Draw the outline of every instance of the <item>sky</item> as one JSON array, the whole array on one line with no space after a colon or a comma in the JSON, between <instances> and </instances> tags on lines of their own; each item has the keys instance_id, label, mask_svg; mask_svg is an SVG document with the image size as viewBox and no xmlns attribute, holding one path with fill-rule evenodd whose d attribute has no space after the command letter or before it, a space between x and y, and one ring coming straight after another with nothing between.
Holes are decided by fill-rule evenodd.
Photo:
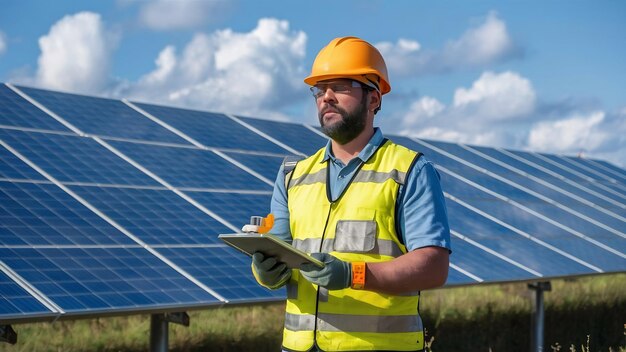
<instances>
[{"instance_id":1,"label":"sky","mask_svg":"<svg viewBox=\"0 0 626 352\"><path fill-rule=\"evenodd\" d=\"M350 0L346 1L172 0L121 0L97 1L1 0L0 5L0 82L120 99L314 125L318 124L315 103L302 79L308 75L317 52L336 36L357 36L375 45L386 59L392 91L383 97L383 105L374 122L387 134L398 134L450 142L598 158L626 168L626 0L563 1L490 1Z\"/></svg>"}]
</instances>

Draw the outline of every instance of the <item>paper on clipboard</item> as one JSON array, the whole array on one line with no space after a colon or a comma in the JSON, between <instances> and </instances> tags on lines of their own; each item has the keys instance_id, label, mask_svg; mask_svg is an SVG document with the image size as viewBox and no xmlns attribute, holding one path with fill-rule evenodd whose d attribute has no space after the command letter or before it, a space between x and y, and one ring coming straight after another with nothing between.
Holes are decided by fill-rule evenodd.
<instances>
[{"instance_id":1,"label":"paper on clipboard","mask_svg":"<svg viewBox=\"0 0 626 352\"><path fill-rule=\"evenodd\" d=\"M286 263L287 267L294 269L299 269L302 264L307 263L311 263L319 267L324 267L324 263L304 252L295 248L286 242L277 237L267 233L263 234L257 233L242 233L238 234L221 234L217 237L232 247L249 256L258 251L267 256L274 256L280 261Z\"/></svg>"}]
</instances>

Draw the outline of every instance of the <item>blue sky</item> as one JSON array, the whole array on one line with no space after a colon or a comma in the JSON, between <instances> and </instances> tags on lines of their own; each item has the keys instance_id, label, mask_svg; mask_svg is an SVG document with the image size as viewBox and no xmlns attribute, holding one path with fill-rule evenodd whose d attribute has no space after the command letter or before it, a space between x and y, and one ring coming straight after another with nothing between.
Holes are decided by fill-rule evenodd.
<instances>
[{"instance_id":1,"label":"blue sky","mask_svg":"<svg viewBox=\"0 0 626 352\"><path fill-rule=\"evenodd\" d=\"M359 36L377 46L387 60L393 92L385 96L376 122L384 132L472 144L503 147L600 158L626 167L626 1L313 1L260 1L256 0L208 1L42 1L4 0L0 8L0 81L99 96L130 99L161 104L303 123L316 124L315 107L302 78L306 76L318 50L335 37L349 35Z\"/></svg>"}]
</instances>

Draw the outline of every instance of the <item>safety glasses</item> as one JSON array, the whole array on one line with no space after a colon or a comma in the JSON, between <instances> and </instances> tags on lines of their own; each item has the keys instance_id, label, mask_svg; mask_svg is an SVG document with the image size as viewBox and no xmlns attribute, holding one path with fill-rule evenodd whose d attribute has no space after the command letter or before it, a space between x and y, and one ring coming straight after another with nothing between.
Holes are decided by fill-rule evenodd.
<instances>
[{"instance_id":1,"label":"safety glasses","mask_svg":"<svg viewBox=\"0 0 626 352\"><path fill-rule=\"evenodd\" d=\"M314 97L318 99L325 95L327 89L331 90L336 94L348 94L352 92L353 88L363 88L361 84L356 81L353 80L349 81L345 81L329 82L319 83L309 88Z\"/></svg>"}]
</instances>

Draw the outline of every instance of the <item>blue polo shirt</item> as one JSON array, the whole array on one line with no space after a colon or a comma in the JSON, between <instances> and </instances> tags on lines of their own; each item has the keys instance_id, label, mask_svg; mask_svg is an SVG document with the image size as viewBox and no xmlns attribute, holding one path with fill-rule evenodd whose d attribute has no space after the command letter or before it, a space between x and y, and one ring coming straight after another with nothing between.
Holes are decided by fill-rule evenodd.
<instances>
[{"instance_id":1,"label":"blue polo shirt","mask_svg":"<svg viewBox=\"0 0 626 352\"><path fill-rule=\"evenodd\" d=\"M436 246L446 248L451 252L450 233L444 196L441 188L439 175L433 166L425 157L421 156L409 172L405 185L400 186L397 208L401 234L404 243L409 251L426 246ZM380 129L376 128L374 134L362 151L346 165L332 155L330 140L326 147L324 162L329 161L330 173L330 188L332 200L336 200L341 194L359 168L360 164L368 160L373 154L384 138ZM271 233L280 237L288 242L292 241L289 223L289 212L287 202L287 193L284 180L285 176L281 165L275 184L271 202L271 211L275 218L274 224Z\"/></svg>"}]
</instances>

